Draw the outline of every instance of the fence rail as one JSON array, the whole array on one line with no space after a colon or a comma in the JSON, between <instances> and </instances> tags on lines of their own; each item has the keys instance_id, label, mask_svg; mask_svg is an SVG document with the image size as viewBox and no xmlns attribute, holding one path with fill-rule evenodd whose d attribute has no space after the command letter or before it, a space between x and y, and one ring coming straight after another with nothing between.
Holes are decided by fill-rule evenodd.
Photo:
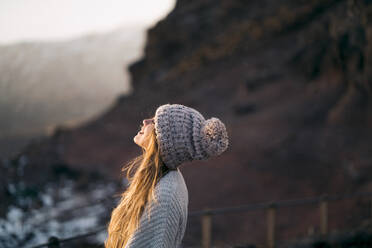
<instances>
[{"instance_id":1,"label":"fence rail","mask_svg":"<svg viewBox=\"0 0 372 248\"><path fill-rule=\"evenodd\" d=\"M49 238L47 243L31 247L34 248L40 248L44 247L51 248L59 248L61 243L65 243L68 242L85 238L96 234L105 230L106 230L106 227L101 227L96 230L80 235L79 235L64 239L58 239L57 237L53 236Z\"/></svg>"},{"instance_id":2,"label":"fence rail","mask_svg":"<svg viewBox=\"0 0 372 248\"><path fill-rule=\"evenodd\" d=\"M360 192L360 193L333 195L323 195L315 197L276 201L263 202L224 208L207 209L189 212L189 217L201 217L201 222L202 238L201 243L203 248L210 248L212 244L212 216L216 215L266 209L267 235L266 246L269 248L275 248L275 221L276 213L278 208L303 205L318 204L319 210L319 215L320 231L322 235L326 235L328 232L328 202L353 198L361 198L369 197L371 201L370 217L372 218L372 192ZM50 237L47 243L38 245L31 248L40 248L44 247L51 248L59 248L61 243L65 243L71 241L85 238L106 230L106 227L102 227L90 232L65 239L59 239L56 237Z\"/></svg>"}]
</instances>

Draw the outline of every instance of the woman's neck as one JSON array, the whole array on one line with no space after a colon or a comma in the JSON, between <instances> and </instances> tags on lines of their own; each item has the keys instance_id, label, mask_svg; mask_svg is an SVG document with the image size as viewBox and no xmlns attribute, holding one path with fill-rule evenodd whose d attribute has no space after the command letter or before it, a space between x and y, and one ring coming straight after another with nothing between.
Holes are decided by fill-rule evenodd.
<instances>
[{"instance_id":1,"label":"woman's neck","mask_svg":"<svg viewBox=\"0 0 372 248\"><path fill-rule=\"evenodd\" d=\"M167 174L168 172L174 170L178 170L176 169L172 169L168 168L164 163L161 167L162 173L163 176Z\"/></svg>"}]
</instances>

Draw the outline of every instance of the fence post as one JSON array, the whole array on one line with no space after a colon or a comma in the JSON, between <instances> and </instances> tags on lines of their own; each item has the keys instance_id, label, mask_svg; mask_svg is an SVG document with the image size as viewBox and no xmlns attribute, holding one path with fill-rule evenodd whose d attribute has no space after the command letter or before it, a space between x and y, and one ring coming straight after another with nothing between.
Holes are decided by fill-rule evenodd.
<instances>
[{"instance_id":1,"label":"fence post","mask_svg":"<svg viewBox=\"0 0 372 248\"><path fill-rule=\"evenodd\" d=\"M275 203L271 203L268 208L267 211L267 247L270 248L274 248L275 246L275 221L276 209L276 205Z\"/></svg>"},{"instance_id":2,"label":"fence post","mask_svg":"<svg viewBox=\"0 0 372 248\"><path fill-rule=\"evenodd\" d=\"M314 235L314 226L310 226L309 228L308 226L308 236L310 236Z\"/></svg>"},{"instance_id":3,"label":"fence post","mask_svg":"<svg viewBox=\"0 0 372 248\"><path fill-rule=\"evenodd\" d=\"M322 235L326 235L327 234L328 224L328 208L327 195L323 195L320 199L320 206L319 204L320 212L320 230Z\"/></svg>"},{"instance_id":4,"label":"fence post","mask_svg":"<svg viewBox=\"0 0 372 248\"><path fill-rule=\"evenodd\" d=\"M212 227L211 218L212 218L211 213L207 212L207 213L202 215L202 248L210 248L211 246L211 225ZM208 210L210 209L205 209Z\"/></svg>"},{"instance_id":5,"label":"fence post","mask_svg":"<svg viewBox=\"0 0 372 248\"><path fill-rule=\"evenodd\" d=\"M51 236L48 240L48 248L60 248L60 246L59 239L57 237L53 236Z\"/></svg>"}]
</instances>

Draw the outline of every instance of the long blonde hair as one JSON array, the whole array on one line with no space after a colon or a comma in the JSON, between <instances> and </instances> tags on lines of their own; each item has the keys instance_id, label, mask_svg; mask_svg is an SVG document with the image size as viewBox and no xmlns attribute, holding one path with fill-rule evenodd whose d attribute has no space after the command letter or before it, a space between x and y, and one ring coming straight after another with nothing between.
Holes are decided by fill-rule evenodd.
<instances>
[{"instance_id":1,"label":"long blonde hair","mask_svg":"<svg viewBox=\"0 0 372 248\"><path fill-rule=\"evenodd\" d=\"M119 204L112 212L110 221L108 227L108 236L105 242L105 248L124 248L130 237L138 227L141 216L147 203L152 201L156 201L154 189L156 184L163 174L162 168L165 168L160 156L159 149L156 138L155 128L149 136L149 142L146 150L142 148L143 154L133 159L122 169L123 171L128 170L126 175L130 184L128 188L121 195L121 199ZM134 169L135 173L133 174Z\"/></svg>"}]
</instances>

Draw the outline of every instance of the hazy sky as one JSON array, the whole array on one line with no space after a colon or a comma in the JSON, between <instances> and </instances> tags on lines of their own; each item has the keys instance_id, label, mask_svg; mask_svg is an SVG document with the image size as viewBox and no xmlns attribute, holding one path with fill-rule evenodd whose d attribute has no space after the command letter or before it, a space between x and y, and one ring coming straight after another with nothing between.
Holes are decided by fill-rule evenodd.
<instances>
[{"instance_id":1,"label":"hazy sky","mask_svg":"<svg viewBox=\"0 0 372 248\"><path fill-rule=\"evenodd\" d=\"M78 36L86 33L107 31L123 25L131 25L148 26L161 19L173 9L176 0L0 0L0 43L11 43L26 40L47 40L66 39Z\"/></svg>"}]
</instances>

